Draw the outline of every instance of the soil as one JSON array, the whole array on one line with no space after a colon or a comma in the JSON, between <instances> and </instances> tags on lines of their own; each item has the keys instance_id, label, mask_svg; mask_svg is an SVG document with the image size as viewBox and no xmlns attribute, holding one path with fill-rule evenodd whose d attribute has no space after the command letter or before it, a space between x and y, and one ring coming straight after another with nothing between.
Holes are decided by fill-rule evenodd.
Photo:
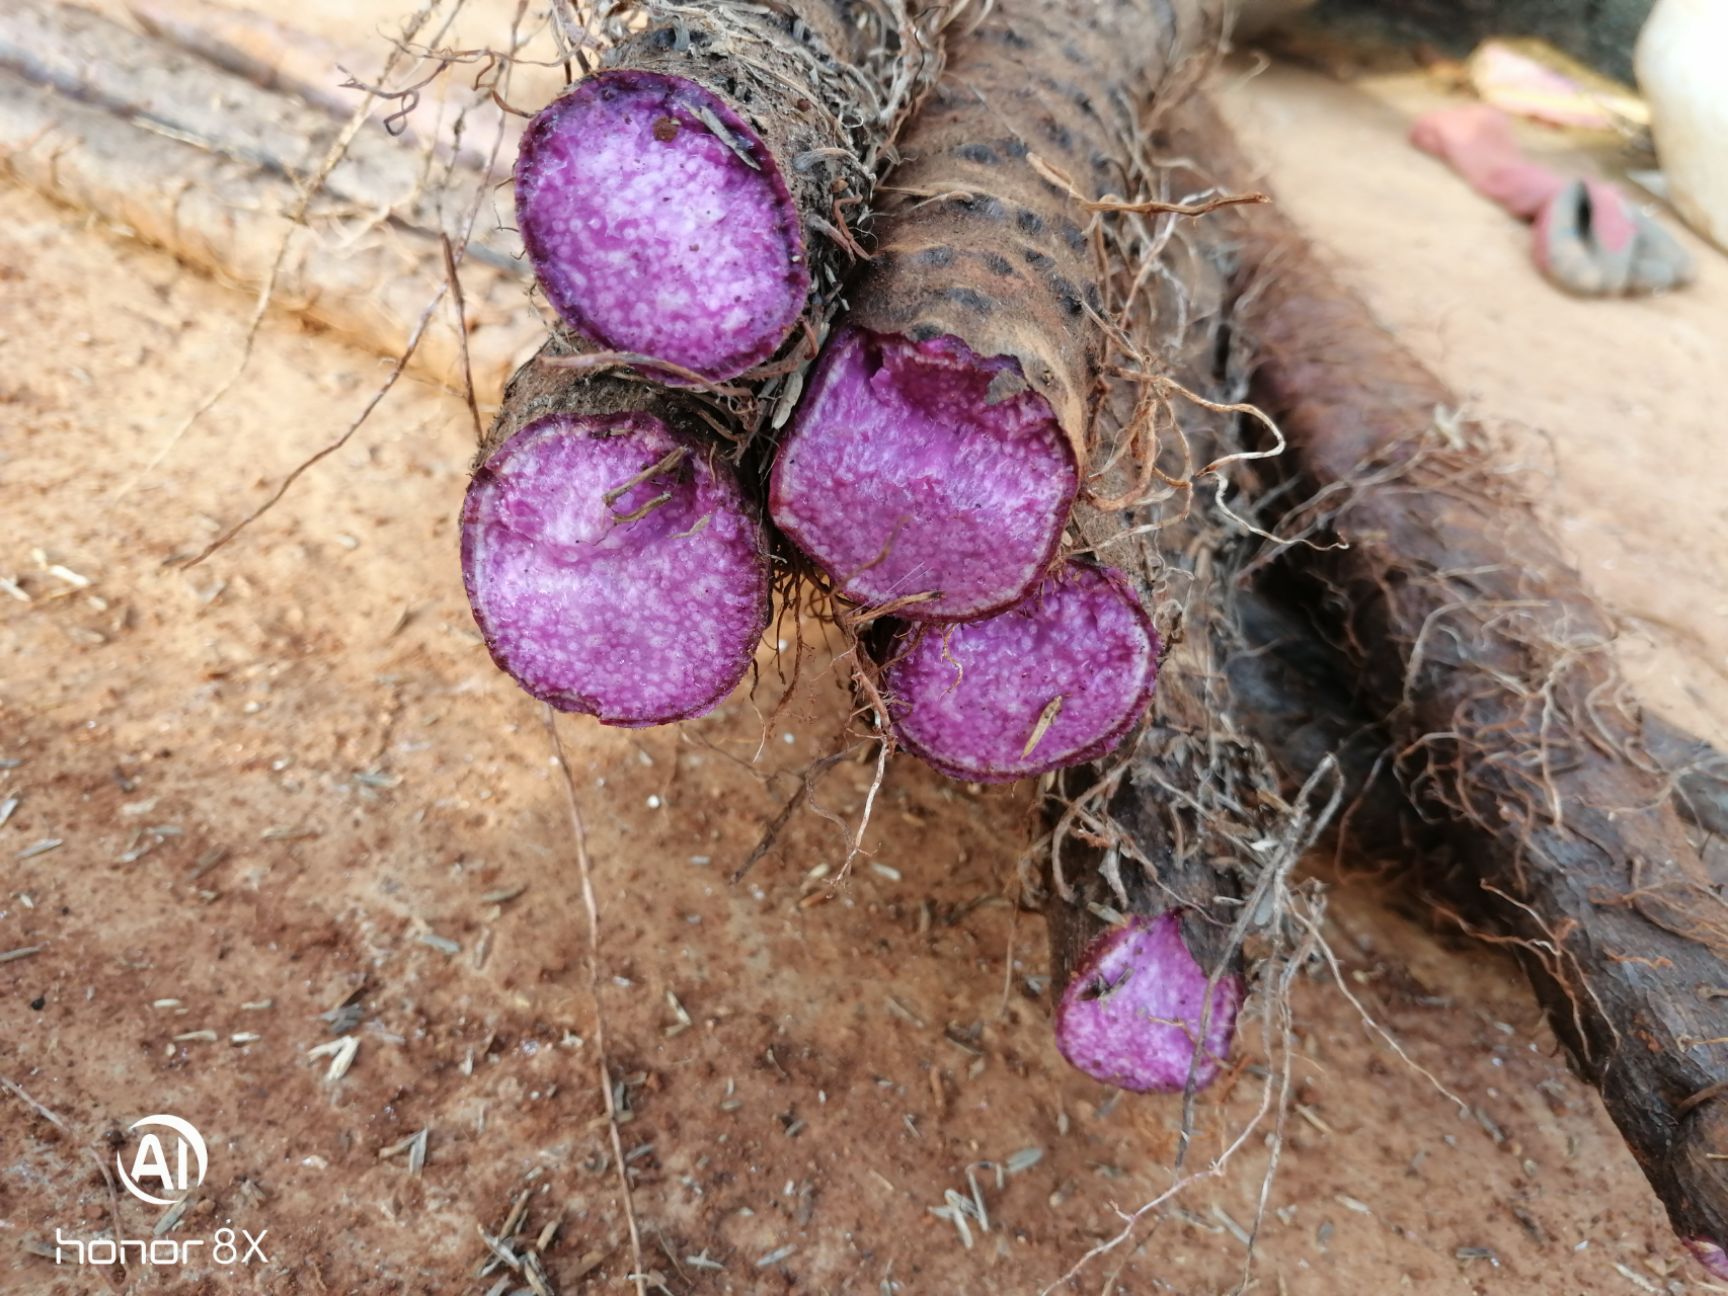
<instances>
[{"instance_id":1,"label":"soil","mask_svg":"<svg viewBox=\"0 0 1728 1296\"><path fill-rule=\"evenodd\" d=\"M1171 1185L1181 1100L1112 1094L1066 1069L1047 1036L1042 921L1008 899L1029 813L1023 791L962 788L905 759L890 765L860 859L838 879L874 768L868 755L831 773L804 810L744 880L730 880L811 759L831 749L849 702L818 642L785 706L781 667L765 652L755 688L693 725L632 733L561 721L594 869L604 1058L570 810L540 711L493 669L471 626L455 563L455 518L474 435L459 397L408 382L353 444L310 472L281 506L199 568L174 568L354 415L384 365L284 316L268 320L244 382L154 468L162 441L234 360L251 299L24 191L0 189L0 569L29 599L0 596L0 807L0 952L40 948L0 964L0 1096L0 1292L487 1293L484 1243L526 1195L518 1248L540 1238L553 1291L630 1291L631 1254L599 1076L611 1076L647 1286L681 1292L1036 1293ZM1592 1091L1572 1078L1511 960L1435 929L1397 884L1356 875L1332 879L1326 931L1343 973L1302 979L1278 1174L1262 1199L1274 1125L1265 1116L1216 1174L1191 1183L1065 1291L1200 1294L1238 1283L1259 1208L1255 1290L1298 1294L1718 1292L1684 1256ZM1625 656L1645 697L1710 738L1728 734L1728 526L1709 372L1728 343L1728 266L1698 245L1700 284L1657 302L1583 303L1557 295L1527 265L1517 228L1402 140L1411 113L1439 93L1415 79L1348 85L1278 66L1239 81L1230 99L1284 201L1385 320L1507 433L1577 557L1626 622ZM209 1174L172 1238L264 1230L268 1264L92 1271L52 1262L54 1236L149 1238L160 1213L109 1186L130 1123L164 1111L193 1121L210 1146ZM1235 1072L1201 1100L1186 1172L1203 1171L1254 1119L1284 1057L1250 1012ZM297 6L297 20L363 43L393 4ZM975 1188L989 1222L933 1215ZM356 1042L339 1079L322 1044ZM425 1130L423 1165L402 1145Z\"/></svg>"}]
</instances>

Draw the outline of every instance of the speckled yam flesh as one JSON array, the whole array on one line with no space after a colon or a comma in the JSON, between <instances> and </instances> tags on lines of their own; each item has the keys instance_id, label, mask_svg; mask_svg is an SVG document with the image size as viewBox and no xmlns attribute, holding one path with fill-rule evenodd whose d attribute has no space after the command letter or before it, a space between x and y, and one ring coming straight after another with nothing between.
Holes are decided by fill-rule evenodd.
<instances>
[{"instance_id":1,"label":"speckled yam flesh","mask_svg":"<svg viewBox=\"0 0 1728 1296\"><path fill-rule=\"evenodd\" d=\"M1089 416L1103 351L1096 253L1086 229L1090 214L1054 176L1063 175L1083 198L1125 194L1129 145L1145 108L1188 56L1216 44L1220 5L1202 0L1000 0L977 28L949 42L948 72L901 140L902 157L876 204L877 251L859 283L848 291L847 322L865 337L825 363L780 455L769 503L774 519L847 597L871 605L925 595L898 614L936 621L986 616L1025 596L1049 565L1085 470ZM984 483L992 460L1013 480ZM1006 443L991 456L978 445L995 434ZM880 369L856 363L860 355L886 358ZM980 536L996 540L980 555Z\"/></svg>"},{"instance_id":2,"label":"speckled yam flesh","mask_svg":"<svg viewBox=\"0 0 1728 1296\"><path fill-rule=\"evenodd\" d=\"M516 203L524 244L547 299L569 325L605 348L654 357L713 381L729 380L773 357L815 303L830 299L850 262L845 229L864 214L876 168L904 104L893 96L893 80L932 66L916 50L899 59L898 7L869 0L797 0L778 5L648 3L646 28L626 35L605 55L604 66L542 110L524 133L516 174Z\"/></svg>"},{"instance_id":3,"label":"speckled yam flesh","mask_svg":"<svg viewBox=\"0 0 1728 1296\"><path fill-rule=\"evenodd\" d=\"M1180 913L1165 912L1155 917L1137 914L1110 928L1086 947L1082 964L1074 969L1056 1004L1054 1025L1058 1049L1073 1066L1102 1082L1135 1092L1181 1092L1191 1080L1197 1089L1212 1082L1227 1057L1245 987L1239 974L1225 974L1213 985L1184 942Z\"/></svg>"},{"instance_id":4,"label":"speckled yam flesh","mask_svg":"<svg viewBox=\"0 0 1728 1296\"><path fill-rule=\"evenodd\" d=\"M1046 577L1025 599L993 617L954 626L922 627L908 633L883 676L897 738L905 747L951 778L1002 783L1095 759L1111 749L1139 720L1152 696L1160 643L1147 615L1122 573L1071 560Z\"/></svg>"},{"instance_id":5,"label":"speckled yam flesh","mask_svg":"<svg viewBox=\"0 0 1728 1296\"><path fill-rule=\"evenodd\" d=\"M600 377L578 378L548 362L568 352L556 341L515 377L467 491L461 519L462 575L476 621L496 664L534 697L618 727L641 727L696 717L712 709L743 679L769 616L769 574L765 530L730 464L717 457L684 397L639 383Z\"/></svg>"},{"instance_id":6,"label":"speckled yam flesh","mask_svg":"<svg viewBox=\"0 0 1728 1296\"><path fill-rule=\"evenodd\" d=\"M793 435L775 462L771 503L777 525L803 550L820 555L835 583L852 598L878 606L897 603L898 615L910 620L955 620L985 616L1000 609L1008 583L1001 576L1001 554L1012 552L1015 567L1034 571L1051 561L1076 484L1076 467L1044 400L1018 383L1012 359L979 357L954 336L940 336L919 342L852 329L831 340L807 390ZM1020 390L992 404L990 385L1005 379ZM932 572L949 573L933 588Z\"/></svg>"},{"instance_id":7,"label":"speckled yam flesh","mask_svg":"<svg viewBox=\"0 0 1728 1296\"><path fill-rule=\"evenodd\" d=\"M772 355L802 313L810 282L796 205L761 140L724 101L689 80L633 70L616 70L587 78L537 116L523 137L515 187L520 224L532 264L549 301L565 321L606 346L663 359L709 378L726 379Z\"/></svg>"}]
</instances>

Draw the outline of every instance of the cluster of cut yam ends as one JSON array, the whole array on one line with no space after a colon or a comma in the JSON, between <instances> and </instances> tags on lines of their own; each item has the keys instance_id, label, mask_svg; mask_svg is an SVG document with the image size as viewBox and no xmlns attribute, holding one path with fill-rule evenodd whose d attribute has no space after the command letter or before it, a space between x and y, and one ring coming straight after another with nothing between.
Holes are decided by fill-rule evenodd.
<instances>
[{"instance_id":1,"label":"cluster of cut yam ends","mask_svg":"<svg viewBox=\"0 0 1728 1296\"><path fill-rule=\"evenodd\" d=\"M727 5L692 6L628 34L525 127L513 176L516 219L537 283L557 321L543 349L513 376L466 493L460 533L465 589L496 664L538 700L624 728L668 724L709 713L751 672L782 575L823 585L860 666L855 678L899 746L955 780L1001 783L1098 762L1117 750L1146 716L1162 660L1147 571L1112 566L1081 522L1108 344L1099 236L1081 193L1113 193L1132 183L1145 110L1176 68L1219 47L1221 4L896 4L820 0L769 10ZM1099 974L1075 977L1063 1051L1092 1075L1139 1090L1207 1083L1227 1054L1241 978L1209 979L1160 910L1083 935L1079 961L1169 962L1169 972L1098 994Z\"/></svg>"},{"instance_id":2,"label":"cluster of cut yam ends","mask_svg":"<svg viewBox=\"0 0 1728 1296\"><path fill-rule=\"evenodd\" d=\"M514 180L519 224L536 279L564 329L517 378L467 496L462 529L465 578L477 620L499 665L535 697L615 726L654 726L701 716L724 700L748 673L768 620L775 563L813 572L865 623L898 743L957 780L1007 781L1089 761L1114 748L1146 710L1158 667L1159 638L1126 575L1061 550L1080 482L1088 353L1084 299L1091 251L1067 195L1023 170L1028 146L975 99L937 92L908 123L893 187L976 196L870 210L877 188L852 134L885 110L861 71L824 103L820 84L797 105L743 53L816 73L876 32L827 4L812 5L803 30L718 14L712 29L642 34L541 112L525 131ZM814 359L783 436L727 435L727 394ZM1021 346L1006 348L1000 314L1026 328L1028 293L1048 299ZM1074 153L1097 152L1081 111L1057 126ZM860 238L871 243L871 259L851 268Z\"/></svg>"},{"instance_id":3,"label":"cluster of cut yam ends","mask_svg":"<svg viewBox=\"0 0 1728 1296\"><path fill-rule=\"evenodd\" d=\"M1043 777L1058 1045L1086 1073L1126 1089L1192 1092L1222 1072L1256 959L1277 946L1285 872L1267 861L1302 848L1302 779L1331 780L1349 843L1382 858L1433 861L1420 885L1465 931L1488 931L1520 952L1560 1039L1603 1096L1695 1256L1728 1275L1727 1071L1705 1049L1728 1036L1721 984L1728 920L1696 836L1727 824L1715 753L1645 718L1613 666L1614 627L1441 385L1376 325L1273 214L1244 216L1187 268L1121 256L1211 206L1131 201L1157 184L1147 145L1238 186L1246 170L1209 109L1168 138L1158 125L1220 45L1230 6L1217 0L997 0L990 4L808 0L771 6L655 6L525 129L515 170L516 223L556 328L514 378L481 451L462 511L462 570L475 617L496 663L537 699L620 727L675 723L715 709L751 672L782 576L824 584L860 658L859 684L902 748L967 783ZM1188 436L1185 468L1120 439L1149 388L1126 356L1165 356L1208 415ZM1212 381L1230 349L1248 348L1252 387ZM1248 391L1283 428L1217 416ZM1208 281L1231 321L1198 330ZM1153 603L1174 587L1189 599L1178 618ZM1158 494L1187 501L1173 519L1147 503ZM1155 327L1134 303L1163 294Z\"/></svg>"}]
</instances>

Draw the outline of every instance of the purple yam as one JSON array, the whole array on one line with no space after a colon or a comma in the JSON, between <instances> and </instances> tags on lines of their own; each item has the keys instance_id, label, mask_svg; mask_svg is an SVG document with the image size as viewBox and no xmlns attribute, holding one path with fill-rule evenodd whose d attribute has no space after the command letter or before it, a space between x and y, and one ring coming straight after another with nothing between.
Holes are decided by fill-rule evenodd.
<instances>
[{"instance_id":1,"label":"purple yam","mask_svg":"<svg viewBox=\"0 0 1728 1296\"><path fill-rule=\"evenodd\" d=\"M690 80L660 73L615 69L589 76L538 114L524 133L515 175L515 200L525 248L548 301L566 322L607 347L666 360L717 382L732 378L773 355L801 315L811 285L797 209L778 167L758 135L721 99Z\"/></svg>"},{"instance_id":2,"label":"purple yam","mask_svg":"<svg viewBox=\"0 0 1728 1296\"><path fill-rule=\"evenodd\" d=\"M1139 720L1153 696L1160 642L1147 614L1121 572L1071 560L1046 577L1030 595L1006 611L981 621L916 629L888 666L885 678L896 736L906 748L951 778L1001 783L1097 759L1107 753Z\"/></svg>"},{"instance_id":3,"label":"purple yam","mask_svg":"<svg viewBox=\"0 0 1728 1296\"><path fill-rule=\"evenodd\" d=\"M531 422L505 441L474 475L467 492L461 522L463 578L476 621L497 665L536 698L622 728L654 725L698 716L714 708L746 674L769 615L769 582L764 533L734 474L650 414L603 416L556 414ZM682 456L654 472L680 449Z\"/></svg>"},{"instance_id":4,"label":"purple yam","mask_svg":"<svg viewBox=\"0 0 1728 1296\"><path fill-rule=\"evenodd\" d=\"M1728 1251L1718 1244L1706 1238L1695 1237L1682 1240L1683 1244L1689 1253L1716 1278L1728 1280Z\"/></svg>"},{"instance_id":5,"label":"purple yam","mask_svg":"<svg viewBox=\"0 0 1728 1296\"><path fill-rule=\"evenodd\" d=\"M1055 1030L1059 1050L1072 1065L1098 1081L1136 1092L1180 1092L1186 1088L1191 1070L1196 1089L1211 1083L1227 1057L1243 992L1242 978L1234 973L1221 977L1208 996L1208 977L1183 942L1181 914L1171 911L1156 917L1138 915L1101 933L1086 952L1056 1007ZM1204 1017L1204 1042L1196 1054Z\"/></svg>"},{"instance_id":6,"label":"purple yam","mask_svg":"<svg viewBox=\"0 0 1728 1296\"><path fill-rule=\"evenodd\" d=\"M829 343L772 472L770 509L778 526L825 571L838 591L861 603L878 606L915 595L937 595L898 609L908 620L965 620L987 616L1024 597L1053 558L1077 490L1079 472L1069 443L1046 400L1023 383L1016 360L978 357L956 337L917 340L849 328Z\"/></svg>"}]
</instances>

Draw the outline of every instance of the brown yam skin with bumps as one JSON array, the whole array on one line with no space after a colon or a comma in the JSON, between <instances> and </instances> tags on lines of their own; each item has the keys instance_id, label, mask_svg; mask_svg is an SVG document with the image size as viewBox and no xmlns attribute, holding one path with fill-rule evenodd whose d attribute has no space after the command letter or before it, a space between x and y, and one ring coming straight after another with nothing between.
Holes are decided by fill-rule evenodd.
<instances>
[{"instance_id":1,"label":"brown yam skin with bumps","mask_svg":"<svg viewBox=\"0 0 1728 1296\"><path fill-rule=\"evenodd\" d=\"M478 470L497 449L528 424L553 413L600 417L644 412L663 421L673 432L696 435L712 443L713 429L693 412L693 400L674 391L606 373L584 375L556 362L590 353L593 348L565 333L554 333L534 356L511 376L495 419L481 440L472 465Z\"/></svg>"},{"instance_id":2,"label":"brown yam skin with bumps","mask_svg":"<svg viewBox=\"0 0 1728 1296\"><path fill-rule=\"evenodd\" d=\"M1360 704L1354 695L1355 672L1346 655L1323 638L1302 609L1312 606L1313 591L1274 569L1262 569L1250 587L1232 590L1228 610L1241 645L1223 664L1229 693L1242 726L1271 753L1287 777L1287 792L1330 755L1338 764L1342 787L1340 818L1334 822L1345 849L1354 855L1409 863L1435 841L1434 829L1405 797L1390 759L1392 740L1385 725ZM1672 779L1672 800L1677 812L1698 830L1728 837L1728 757L1651 713L1643 715L1642 739L1649 758Z\"/></svg>"},{"instance_id":3,"label":"brown yam skin with bumps","mask_svg":"<svg viewBox=\"0 0 1728 1296\"><path fill-rule=\"evenodd\" d=\"M1682 1243L1718 1276L1726 1276L1728 1157L1728 1070L1719 1041L1728 1026L1728 913L1672 805L1667 776L1643 755L1635 704L1629 704L1610 657L1613 625L1524 499L1509 489L1475 439L1455 440L1434 428L1436 408L1454 408L1452 393L1396 343L1275 216L1259 211L1241 224L1245 290L1239 319L1258 358L1256 397L1279 421L1290 443L1289 462L1312 490L1354 482L1331 517L1349 547L1301 556L1332 589L1323 607L1374 712L1391 715L1394 740L1426 767L1415 788L1452 826L1455 889L1465 913L1511 939L1578 1070L1593 1083L1666 1208ZM1213 120L1204 128L1205 156L1242 178L1227 132Z\"/></svg>"},{"instance_id":4,"label":"brown yam skin with bumps","mask_svg":"<svg viewBox=\"0 0 1728 1296\"><path fill-rule=\"evenodd\" d=\"M1131 915L1156 916L1175 910L1183 915L1183 942L1208 976L1241 977L1243 960L1229 933L1246 887L1244 877L1220 856L1190 846L1216 830L1248 837L1250 812L1243 808L1233 819L1217 813L1205 824L1181 798L1172 797L1160 783L1195 789L1208 785L1254 787L1253 765L1266 757L1241 743L1203 741L1216 700L1207 696L1197 675L1177 661L1162 675L1147 724L1132 738L1130 771L1108 804L1109 818L1156 871L1155 878L1125 865L1120 869ZM1063 873L1074 881L1075 901L1066 902L1053 892L1045 910L1049 927L1053 997L1058 1001L1089 946L1107 928L1093 906L1120 904L1098 872L1106 852L1077 841L1065 848ZM1075 526L1082 544L1117 562L1132 551L1114 538L1138 519L1127 514L1081 509ZM1192 571L1195 540L1205 549L1217 544L1218 536L1196 515L1159 537L1168 561ZM1208 391L1213 334L1197 328L1176 377L1194 391ZM1048 809L1058 816L1071 796L1104 776L1113 762L1108 760L1059 777ZM1125 568L1149 608L1159 599L1151 578L1152 563L1142 561ZM1206 438L1201 419L1187 419L1184 432L1200 454L1218 448ZM1217 265L1194 266L1187 277L1210 273L1216 290L1223 276ZM1250 805L1249 797L1232 797L1229 804Z\"/></svg>"},{"instance_id":5,"label":"brown yam skin with bumps","mask_svg":"<svg viewBox=\"0 0 1728 1296\"><path fill-rule=\"evenodd\" d=\"M1174 94L1171 72L1217 46L1222 5L1211 0L998 0L988 17L963 39L953 40L944 79L900 140L903 160L877 198L876 253L859 285L848 294L851 324L922 340L944 335L959 337L979 357L1012 356L1026 382L1047 401L1083 466L1090 399L1101 356L1102 331L1088 313L1099 309L1095 258L1085 229L1090 215L1062 187L1038 174L1032 156L1065 176L1089 200L1129 190L1122 141L1136 129L1154 95Z\"/></svg>"}]
</instances>

